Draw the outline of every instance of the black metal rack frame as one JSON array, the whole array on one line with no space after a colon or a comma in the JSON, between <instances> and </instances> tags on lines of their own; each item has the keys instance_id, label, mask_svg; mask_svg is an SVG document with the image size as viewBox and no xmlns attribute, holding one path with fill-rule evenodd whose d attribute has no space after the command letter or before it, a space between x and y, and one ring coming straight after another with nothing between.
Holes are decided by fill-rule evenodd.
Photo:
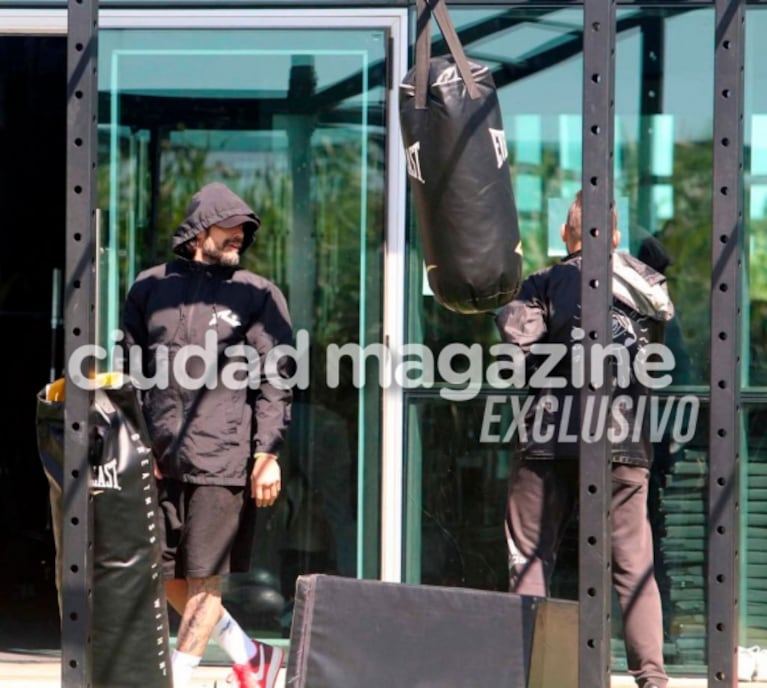
<instances>
[{"instance_id":1,"label":"black metal rack frame","mask_svg":"<svg viewBox=\"0 0 767 688\"><path fill-rule=\"evenodd\" d=\"M610 218L613 193L614 96L616 6L666 7L676 10L715 6L716 16L714 118L714 185L712 217L711 358L710 448L707 653L709 686L737 686L737 667L740 392L739 330L741 272L743 264L743 84L745 0L679 0L672 2L597 0L492 2L464 0L450 5L530 8L583 6L583 120L584 260L581 286L588 345L609 341L610 259ZM96 225L96 147L98 0L68 0L67 133L67 241L65 303L65 359L76 349L94 341L94 253ZM62 687L85 688L90 685L90 635L92 568L92 521L88 485L88 416L90 392L68 383L65 416L62 649ZM607 437L583 446L581 463L579 685L590 688L608 687L610 670L610 541L608 525L610 482ZM274 2L271 7L412 6L413 0L382 2ZM154 3L101 0L104 7L149 7ZM58 7L63 2L27 0L25 7ZM229 1L216 7L266 6L262 3ZM586 389L583 397L609 395L609 388ZM197 7L211 4L189 0L176 6ZM0 6L16 4L0 0Z\"/></svg>"}]
</instances>

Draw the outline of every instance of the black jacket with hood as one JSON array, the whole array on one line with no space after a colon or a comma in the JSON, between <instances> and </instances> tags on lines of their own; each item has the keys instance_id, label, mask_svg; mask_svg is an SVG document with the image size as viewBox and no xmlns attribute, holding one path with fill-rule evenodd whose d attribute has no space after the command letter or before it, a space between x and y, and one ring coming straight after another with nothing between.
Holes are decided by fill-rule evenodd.
<instances>
[{"instance_id":1,"label":"black jacket with hood","mask_svg":"<svg viewBox=\"0 0 767 688\"><path fill-rule=\"evenodd\" d=\"M653 454L647 425L651 408L647 390L633 374L637 353L650 342L662 343L665 323L673 317L674 309L667 292L665 277L631 255L621 252L613 253L613 304L611 309L613 341L625 349L630 361L630 379L627 387L613 386L613 399L601 423L599 407L592 409L590 427L582 432L580 426L580 394L582 385L573 385L573 346L584 340L580 312L581 253L576 252L563 259L560 263L530 275L524 282L517 297L497 314L496 322L503 340L518 346L524 355L528 383L544 360L530 350L535 343L560 344L564 355L540 386L531 385L532 403L528 406L519 431L520 448L525 459L544 459L577 457L579 452L578 439L584 432L588 437L595 431L609 432L613 462L649 467ZM565 381L563 387L548 383L553 378Z\"/></svg>"},{"instance_id":2,"label":"black jacket with hood","mask_svg":"<svg viewBox=\"0 0 767 688\"><path fill-rule=\"evenodd\" d=\"M292 343L292 330L286 301L278 288L268 280L243 269L191 261L187 242L208 227L236 216L243 216L245 235L241 252L252 242L259 223L257 216L240 198L221 183L205 185L192 199L185 219L173 236L173 250L181 257L142 272L129 290L124 308L123 321L126 367L133 377L143 376L142 404L157 461L164 476L195 484L245 486L253 452L278 453L290 416L291 391L283 382L292 375L294 361L282 356L271 374L265 364L268 353L276 346ZM247 359L259 361L249 381L246 377Z\"/></svg>"}]
</instances>

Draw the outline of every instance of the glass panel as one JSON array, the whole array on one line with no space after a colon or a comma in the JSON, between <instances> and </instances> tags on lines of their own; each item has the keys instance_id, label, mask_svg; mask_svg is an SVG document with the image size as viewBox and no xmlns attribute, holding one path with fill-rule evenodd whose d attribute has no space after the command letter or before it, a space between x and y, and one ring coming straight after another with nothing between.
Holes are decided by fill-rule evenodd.
<instances>
[{"instance_id":1,"label":"glass panel","mask_svg":"<svg viewBox=\"0 0 767 688\"><path fill-rule=\"evenodd\" d=\"M767 12L760 8L749 8L746 24L746 64L745 68L746 102L744 125L746 173L744 177L745 188L746 248L748 267L745 277L746 286L743 305L744 327L748 327L747 347L744 352L746 364L743 368L746 384L753 387L767 387L767 283L765 279L767 263L767 93L767 71L764 66L760 38L767 25Z\"/></svg>"},{"instance_id":2,"label":"glass panel","mask_svg":"<svg viewBox=\"0 0 767 688\"><path fill-rule=\"evenodd\" d=\"M741 612L740 645L747 647L759 646L763 648L767 647L767 445L764 434L764 428L767 421L767 403L749 405L745 415L746 445L747 462L742 466L740 503L746 507L741 510L743 517L740 536L741 568Z\"/></svg>"},{"instance_id":3,"label":"glass panel","mask_svg":"<svg viewBox=\"0 0 767 688\"><path fill-rule=\"evenodd\" d=\"M421 462L409 462L408 484L421 486L421 500L408 499L405 516L408 530L415 538L408 538L407 582L498 590L508 590L508 570L502 536L506 483L513 454L509 445L498 442L480 443L485 405L485 398L462 402L411 397L408 407L406 427L410 452L417 452L422 458ZM450 427L450 442L443 441L446 429Z\"/></svg>"},{"instance_id":4,"label":"glass panel","mask_svg":"<svg viewBox=\"0 0 767 688\"><path fill-rule=\"evenodd\" d=\"M282 456L284 494L272 509L260 511L251 573L228 576L224 603L252 635L287 636L296 575L313 572L372 577L378 576L380 441L375 431L381 411L374 385L359 388L346 376L332 385L325 364L328 345L381 341L381 306L383 289L385 109L385 31L369 29L318 29L308 30L105 30L100 33L99 184L102 225L100 339L111 345L125 294L139 270L170 258L170 238L182 218L191 195L206 182L222 181L249 202L263 220L255 244L243 257L244 267L273 280L287 297L306 383L295 389L294 418Z\"/></svg>"},{"instance_id":5,"label":"glass panel","mask_svg":"<svg viewBox=\"0 0 767 688\"><path fill-rule=\"evenodd\" d=\"M745 461L741 466L741 519L741 612L740 645L747 647L767 646L767 553L767 448L765 441L767 366L767 211L767 78L762 37L767 29L767 13L763 8L749 7L746 16L745 101L744 132L745 139L744 162L746 245L747 268L744 272L745 286L742 306L744 332L743 372L750 397L760 402L746 407L744 427Z\"/></svg>"},{"instance_id":6,"label":"glass panel","mask_svg":"<svg viewBox=\"0 0 767 688\"><path fill-rule=\"evenodd\" d=\"M710 250L712 159L714 9L673 9L619 10L616 52L615 196L623 249L646 257L647 237L655 237L672 261L665 272L678 315L667 327L666 342L677 358L668 395L690 394L688 402L699 406L696 422L683 434L684 443L673 441L674 422L657 439L651 491L658 577L663 593L666 660L672 673L702 673L705 661L704 499L707 493L707 411L701 404L708 383ZM416 226L411 215L408 226L409 274L407 341L427 344L436 359L450 344L481 345L481 361L461 368L477 385L461 400L444 398L446 390L468 384L448 384L437 367L436 386L406 389L406 500L405 566L407 581L508 589L503 528L507 475L515 459L516 433L493 436L481 432L497 412L485 406L493 393L506 400L497 422L507 430L520 411L510 406L511 399L524 400L524 390L497 389L489 371L495 360L491 348L499 339L492 315L461 316L444 309L423 286L424 275ZM469 56L490 66L499 90L522 235L526 274L555 263L565 253L559 231L570 201L581 185L582 131L582 13L580 9L495 9L451 10ZM574 522L565 537L551 591L561 597L577 597L577 528ZM617 602L614 611L614 667L626 668Z\"/></svg>"},{"instance_id":7,"label":"glass panel","mask_svg":"<svg viewBox=\"0 0 767 688\"><path fill-rule=\"evenodd\" d=\"M616 91L616 143L615 190L622 241L620 248L638 254L642 241L650 234L661 240L674 262L668 267L669 287L679 313L678 322L685 346L675 384L708 384L709 304L699 295L708 291L710 203L713 54L706 42L714 28L711 10L669 10L623 11L619 12ZM491 66L499 90L524 248L526 274L552 263L564 253L558 230L565 211L581 180L581 10L509 11L454 10L450 13L459 27L472 29L467 54ZM478 342L486 348L497 340L494 326L487 327L487 316L459 316L438 305L424 283L418 239L412 217L410 224L410 341L422 341L436 350L452 342ZM689 50L678 42L664 39L670 32L692 36Z\"/></svg>"},{"instance_id":8,"label":"glass panel","mask_svg":"<svg viewBox=\"0 0 767 688\"><path fill-rule=\"evenodd\" d=\"M698 398L691 394L673 402L674 424L684 420L685 427L680 431L676 425L670 425L660 441L654 444L654 462L651 470L648 509L654 541L655 574L661 594L665 637L664 654L671 670L678 674L690 675L704 672L706 663L706 562L707 524L706 509L708 489L708 407L702 401L693 414L687 401ZM623 647L613 648L625 663Z\"/></svg>"},{"instance_id":9,"label":"glass panel","mask_svg":"<svg viewBox=\"0 0 767 688\"><path fill-rule=\"evenodd\" d=\"M710 314L709 300L700 296L708 293L710 280L710 240L711 209L713 53L708 42L714 31L712 10L629 11L619 13L616 89L616 142L620 141L622 166L616 173L616 195L629 198L628 222L620 230L629 232L629 246L632 254L644 256L639 250L648 235L655 237L672 261L665 270L670 293L676 306L676 317L667 332L667 340L677 358L674 380L675 385L708 385ZM677 39L681 35L689 36L691 42L682 47ZM619 86L633 79L632 89Z\"/></svg>"}]
</instances>

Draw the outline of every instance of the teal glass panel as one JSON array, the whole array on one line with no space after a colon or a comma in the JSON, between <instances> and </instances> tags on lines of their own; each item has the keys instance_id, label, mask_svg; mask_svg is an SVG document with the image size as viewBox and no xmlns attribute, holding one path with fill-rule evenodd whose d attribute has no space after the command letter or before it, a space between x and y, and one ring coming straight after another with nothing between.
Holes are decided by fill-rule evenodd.
<instances>
[{"instance_id":1,"label":"teal glass panel","mask_svg":"<svg viewBox=\"0 0 767 688\"><path fill-rule=\"evenodd\" d=\"M762 402L748 406L744 414L745 455L746 459L741 468L740 500L742 515L740 539L741 565L741 607L740 645L746 647L758 646L767 648L767 441L765 441L764 428L767 421L767 404Z\"/></svg>"},{"instance_id":2,"label":"teal glass panel","mask_svg":"<svg viewBox=\"0 0 767 688\"><path fill-rule=\"evenodd\" d=\"M767 259L767 92L767 70L765 66L763 33L767 28L767 14L762 7L749 7L746 14L745 63L744 161L746 172L744 176L744 209L747 268L744 272L742 357L743 381L750 399L755 401L744 409L743 449L741 453L740 486L741 521L740 526L740 645L744 647L767 646L767 557L764 544L767 540L767 455L764 430L767 408Z\"/></svg>"},{"instance_id":3,"label":"teal glass panel","mask_svg":"<svg viewBox=\"0 0 767 688\"><path fill-rule=\"evenodd\" d=\"M745 80L746 92L744 122L745 149L744 156L747 173L744 177L746 214L747 270L744 294L744 339L747 345L744 352L744 383L751 387L764 388L767 384L767 273L767 95L764 90L767 86L767 71L764 66L761 32L767 29L767 12L762 8L750 7L747 12L746 23L746 53Z\"/></svg>"},{"instance_id":4,"label":"teal glass panel","mask_svg":"<svg viewBox=\"0 0 767 688\"><path fill-rule=\"evenodd\" d=\"M668 220L673 219L674 213L674 189L672 184L656 184L652 190L653 208L654 217L659 220Z\"/></svg>"},{"instance_id":5,"label":"teal glass panel","mask_svg":"<svg viewBox=\"0 0 767 688\"><path fill-rule=\"evenodd\" d=\"M750 211L749 216L752 221L757 220L761 220L767 217L767 184L751 184L750 189L750 197L749 201Z\"/></svg>"},{"instance_id":6,"label":"teal glass panel","mask_svg":"<svg viewBox=\"0 0 767 688\"><path fill-rule=\"evenodd\" d=\"M377 578L380 564L380 396L375 385L355 386L347 374L332 385L325 363L330 344L381 342L385 189L384 162L387 145L385 69L387 37L382 29L309 28L305 29L103 30L99 38L99 193L103 230L99 282L101 340L107 342L119 325L119 311L127 289L139 271L170 258L170 240L192 194L206 182L223 181L252 205L263 221L253 247L243 255L243 266L276 282L288 300L306 382L294 388L293 420L281 458L283 493L274 507L260 512L250 573L227 576L224 601L243 627L252 635L288 637L296 576L309 572Z\"/></svg>"},{"instance_id":7,"label":"teal glass panel","mask_svg":"<svg viewBox=\"0 0 767 688\"><path fill-rule=\"evenodd\" d=\"M669 177L673 175L674 142L674 115L663 114L652 117L650 124L652 137L651 144L651 174L659 177Z\"/></svg>"},{"instance_id":8,"label":"teal glass panel","mask_svg":"<svg viewBox=\"0 0 767 688\"><path fill-rule=\"evenodd\" d=\"M493 590L508 590L508 570L503 532L503 523L506 486L513 454L511 444L497 441L480 442L486 403L484 395L468 401L451 401L413 395L406 408L406 433L409 443L408 452L420 457L421 461L409 461L406 481L410 497L406 500L405 515L408 537L407 542L406 582L461 586ZM444 441L447 427L451 428L449 442ZM500 434L494 427L489 432Z\"/></svg>"},{"instance_id":9,"label":"teal glass panel","mask_svg":"<svg viewBox=\"0 0 767 688\"><path fill-rule=\"evenodd\" d=\"M568 211L575 194L578 190L580 185L573 184L568 190L568 196L548 199L548 245L547 256L552 257L564 258L567 254L567 249L561 237L561 228L567 217ZM629 239L631 235L631 229L629 225L629 199L622 196L616 198L615 202L620 238L618 250L629 251Z\"/></svg>"},{"instance_id":10,"label":"teal glass panel","mask_svg":"<svg viewBox=\"0 0 767 688\"><path fill-rule=\"evenodd\" d=\"M643 241L651 235L660 240L672 261L667 270L670 292L675 302L691 363L685 383L700 386L708 384L709 304L701 295L707 293L710 274L709 255L712 102L713 58L705 40L712 30L711 10L620 10L616 62L615 192L622 249L638 254ZM558 260L565 250L558 233L568 201L581 185L581 95L580 9L551 10L542 17L524 10L479 10L457 9L450 12L457 24L474 30L466 48L469 55L491 67L497 85L509 146L509 161L516 194L523 242L525 274ZM429 331L416 327L430 345L446 346L455 334L472 330L466 323L487 319L455 315L440 306L418 286L409 292L410 321L426 317ZM473 330L486 333L477 340L485 349L497 340L493 329L480 325ZM668 31L693 36L688 50L675 41L662 40ZM420 262L417 232L411 220L409 227L409 246L416 254L412 261ZM535 68L522 69L530 61Z\"/></svg>"},{"instance_id":11,"label":"teal glass panel","mask_svg":"<svg viewBox=\"0 0 767 688\"><path fill-rule=\"evenodd\" d=\"M666 341L676 358L671 387L664 391L665 409L672 396L683 396L698 410L676 442L673 423L655 441L656 462L651 477L650 511L656 551L656 577L662 590L666 662L672 675L704 675L706 638L705 521L708 463L705 397L708 383L710 316L709 300L712 161L714 8L619 8L616 47L615 196L622 248L637 256L648 236L657 239L671 258L665 272L678 315L667 325ZM407 342L424 342L436 355L452 344L481 346L479 385L463 400L445 398L446 390L456 388L437 372L434 386L405 390L406 460L404 557L406 581L507 590L506 546L503 531L507 478L516 458L516 436L482 434L490 417L486 404L493 395L508 396L513 390L494 390L486 372L495 359L490 349L499 339L492 314L464 316L449 312L421 287L422 263L417 230L412 215L408 222L409 272ZM518 203L526 275L555 262L565 253L559 233L570 202L582 183L582 14L580 9L493 8L450 9L459 30L471 28L465 46L469 56L490 66L498 88L509 149L509 163ZM552 594L577 598L577 523L573 523L565 537L552 584ZM618 604L613 609L613 668L626 669ZM515 411L505 407L501 424L508 429ZM671 405L670 419L679 416Z\"/></svg>"},{"instance_id":12,"label":"teal glass panel","mask_svg":"<svg viewBox=\"0 0 767 688\"><path fill-rule=\"evenodd\" d=\"M751 118L751 139L750 144L751 166L750 170L752 175L759 176L767 175L767 114L754 114Z\"/></svg>"},{"instance_id":13,"label":"teal glass panel","mask_svg":"<svg viewBox=\"0 0 767 688\"><path fill-rule=\"evenodd\" d=\"M542 209L541 184L540 177L532 174L520 173L514 181L514 190L517 208L518 213L540 213Z\"/></svg>"},{"instance_id":14,"label":"teal glass panel","mask_svg":"<svg viewBox=\"0 0 767 688\"><path fill-rule=\"evenodd\" d=\"M581 168L582 154L582 115L564 114L559 116L559 166L562 171L580 172Z\"/></svg>"},{"instance_id":15,"label":"teal glass panel","mask_svg":"<svg viewBox=\"0 0 767 688\"><path fill-rule=\"evenodd\" d=\"M513 142L513 154L518 164L540 165L542 158L541 131L541 118L536 115L518 115L511 118L513 128L511 137Z\"/></svg>"},{"instance_id":16,"label":"teal glass panel","mask_svg":"<svg viewBox=\"0 0 767 688\"><path fill-rule=\"evenodd\" d=\"M708 488L708 441L707 406L691 395L680 399L697 400L697 407L675 399L671 407L674 417L661 441L654 444L655 459L651 470L648 509L654 540L655 575L661 595L664 631L664 654L670 673L689 676L705 672L706 659L706 597L707 593L706 556L707 530L706 504ZM677 430L679 422L683 423L682 431Z\"/></svg>"}]
</instances>

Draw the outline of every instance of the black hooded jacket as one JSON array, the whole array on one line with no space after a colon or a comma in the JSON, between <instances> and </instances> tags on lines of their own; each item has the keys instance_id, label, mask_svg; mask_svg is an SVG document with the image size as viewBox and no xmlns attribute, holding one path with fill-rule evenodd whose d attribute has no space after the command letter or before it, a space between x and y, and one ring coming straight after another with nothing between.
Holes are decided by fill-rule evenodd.
<instances>
[{"instance_id":1,"label":"black hooded jacket","mask_svg":"<svg viewBox=\"0 0 767 688\"><path fill-rule=\"evenodd\" d=\"M124 345L127 369L142 389L142 404L157 461L164 476L196 484L245 486L253 452L278 453L290 416L291 391L285 383L293 371L293 360L281 356L271 370L265 364L275 346L292 344L292 330L286 301L278 288L266 279L242 269L198 262L182 257L141 272L129 291L123 313ZM258 223L255 213L226 187L217 183L203 188L192 200L187 217L174 235L174 251L183 255L186 242L211 224L236 216L252 217L252 224L246 223L245 244L252 242Z\"/></svg>"},{"instance_id":2,"label":"black hooded jacket","mask_svg":"<svg viewBox=\"0 0 767 688\"><path fill-rule=\"evenodd\" d=\"M628 383L624 386L613 384L613 399L603 416L600 406L595 406L587 416L592 420L589 428L580 428L580 392L582 384L574 384L574 344L583 344L580 301L581 253L577 252L566 257L558 264L530 275L524 282L517 297L497 314L496 322L503 340L518 346L525 358L526 375L533 397L521 423L520 444L523 455L529 459L547 459L579 456L578 438L583 434L588 437L597 432L607 432L611 442L612 462L648 466L653 458L647 423L652 409L648 390L635 375L637 355L648 343L662 343L665 323L673 317L674 309L667 292L665 277L641 261L626 253L618 252L613 255L613 304L611 309L613 342L628 355ZM564 353L553 368L540 376L542 381L533 383L536 370L543 371L542 365L552 364L556 357L540 356L532 349L535 344L556 345L550 350ZM658 380L660 374L650 375Z\"/></svg>"}]
</instances>

